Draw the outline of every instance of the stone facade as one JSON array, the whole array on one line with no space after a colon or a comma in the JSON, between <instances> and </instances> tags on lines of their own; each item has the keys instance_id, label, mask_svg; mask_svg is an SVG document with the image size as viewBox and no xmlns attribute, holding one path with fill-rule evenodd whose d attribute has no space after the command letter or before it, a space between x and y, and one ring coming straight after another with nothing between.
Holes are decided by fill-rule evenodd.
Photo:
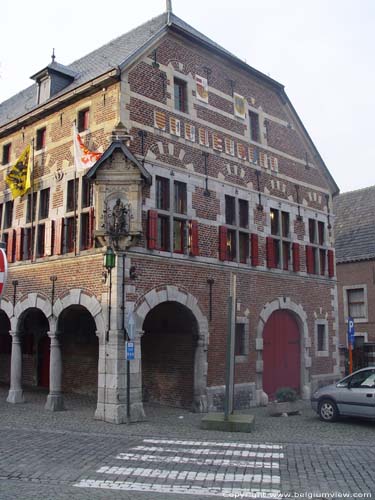
<instances>
[{"instance_id":1,"label":"stone facade","mask_svg":"<svg viewBox=\"0 0 375 500\"><path fill-rule=\"evenodd\" d=\"M63 408L62 391L72 390L83 359L90 368L97 355L97 418L117 423L144 418L142 400L151 392L150 400L180 404L202 411L221 408L225 370L228 292L232 272L238 276L237 316L245 336L235 359L235 399L239 408L263 403L263 327L274 311L285 310L296 320L300 333L300 374L296 383L305 398L315 386L338 375L337 296L331 256L333 237L327 223L333 193L337 188L285 94L282 86L219 50L169 29L122 69L117 82L77 93L74 102L34 110L17 124L0 128L0 147L12 143L11 164L41 128L46 128L46 145L35 154L34 185L37 215L30 225L27 196L14 200L11 224L6 218L7 204L12 198L4 180L10 165L0 168L1 235L7 246L10 263L8 288L1 304L2 336L10 332L13 339L11 354L2 349L2 380L10 380L6 372L11 364L9 402L23 402L21 372L26 366L26 355L20 340L33 332L35 341L28 352L34 364L26 383L38 385L41 376L36 362L39 337L29 328L27 317L37 309L41 334L50 336L49 393L46 407L53 410ZM69 204L75 177L71 133L72 124L82 110L88 110L90 118L89 128L80 135L90 149L104 151L123 140L112 133L120 121L131 138L94 168L85 176L78 173L73 213ZM118 245L116 266L108 276L101 264L107 243L102 221L105 201L119 198L132 206L131 235ZM75 362L68 362L74 352L74 325L89 314L92 320L91 328L81 325L98 351L77 345ZM128 382L124 332L131 318L134 322L135 360L130 362L130 388ZM325 320L325 355L317 355L316 323ZM247 222L228 223L228 206L231 201ZM26 230L36 228L33 256L25 253ZM50 189L48 217L41 219L42 190ZM320 243L311 241L311 228L314 224L325 232ZM207 95L200 98L197 76L207 77ZM318 262L311 268L307 247L316 248ZM233 106L235 93L242 99L242 118ZM72 218L78 220L70 247L68 228ZM161 199L161 185L168 186L168 207ZM68 350L60 349L67 331L72 341ZM276 235L271 218L280 217L279 231ZM280 261L269 246L280 244ZM142 358L142 348L149 353L147 360Z\"/></svg>"}]
</instances>

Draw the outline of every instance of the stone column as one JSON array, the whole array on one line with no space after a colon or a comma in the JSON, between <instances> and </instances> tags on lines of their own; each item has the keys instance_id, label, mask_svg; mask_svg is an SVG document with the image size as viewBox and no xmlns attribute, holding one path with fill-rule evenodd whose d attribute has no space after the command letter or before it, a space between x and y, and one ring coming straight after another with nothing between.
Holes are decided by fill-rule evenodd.
<instances>
[{"instance_id":1,"label":"stone column","mask_svg":"<svg viewBox=\"0 0 375 500\"><path fill-rule=\"evenodd\" d=\"M50 348L50 372L49 376L50 380L49 387L49 394L44 408L51 411L59 411L64 410L63 398L61 389L62 379L62 366L61 345L59 335L55 332L48 332L51 341Z\"/></svg>"},{"instance_id":2,"label":"stone column","mask_svg":"<svg viewBox=\"0 0 375 500\"><path fill-rule=\"evenodd\" d=\"M122 254L117 254L116 266L112 271L111 311L110 318L108 313L109 291L103 298L102 305L107 322L107 331L100 334L99 339L99 363L98 386L98 397L97 408L94 418L117 424L127 423L127 402L126 391L127 385L125 351L125 342L123 326L123 299L122 295L123 263ZM130 413L130 420L134 422L144 420L144 414L139 383L140 359L139 344L135 341L136 359L130 365L131 376Z\"/></svg>"},{"instance_id":3,"label":"stone column","mask_svg":"<svg viewBox=\"0 0 375 500\"><path fill-rule=\"evenodd\" d=\"M15 331L10 331L9 333L12 337L11 365L11 373L10 388L7 399L7 402L12 403L24 403L24 400L22 386L22 358L21 337L19 332Z\"/></svg>"},{"instance_id":4,"label":"stone column","mask_svg":"<svg viewBox=\"0 0 375 500\"><path fill-rule=\"evenodd\" d=\"M194 390L193 411L199 413L203 413L208 411L207 392L207 342L206 340L207 336L201 331L197 341L194 359Z\"/></svg>"}]
</instances>

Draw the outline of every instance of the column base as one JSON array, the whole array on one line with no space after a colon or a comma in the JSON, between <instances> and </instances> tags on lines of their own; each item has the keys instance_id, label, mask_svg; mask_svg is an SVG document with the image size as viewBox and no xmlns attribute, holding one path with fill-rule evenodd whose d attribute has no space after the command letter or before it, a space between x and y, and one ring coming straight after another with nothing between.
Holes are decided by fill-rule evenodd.
<instances>
[{"instance_id":1,"label":"column base","mask_svg":"<svg viewBox=\"0 0 375 500\"><path fill-rule=\"evenodd\" d=\"M142 402L138 403L132 403L130 406L130 422L128 422L127 413L127 408L125 404L108 404L98 403L97 408L95 414L95 419L100 420L111 423L118 424L122 424L145 421L146 417L144 411Z\"/></svg>"},{"instance_id":2,"label":"column base","mask_svg":"<svg viewBox=\"0 0 375 500\"><path fill-rule=\"evenodd\" d=\"M63 396L60 394L49 394L45 405L45 409L51 411L61 411L65 410L64 405Z\"/></svg>"},{"instance_id":3,"label":"column base","mask_svg":"<svg viewBox=\"0 0 375 500\"><path fill-rule=\"evenodd\" d=\"M20 390L18 390L10 389L8 395L6 402L14 404L23 403L25 402L22 389Z\"/></svg>"}]
</instances>

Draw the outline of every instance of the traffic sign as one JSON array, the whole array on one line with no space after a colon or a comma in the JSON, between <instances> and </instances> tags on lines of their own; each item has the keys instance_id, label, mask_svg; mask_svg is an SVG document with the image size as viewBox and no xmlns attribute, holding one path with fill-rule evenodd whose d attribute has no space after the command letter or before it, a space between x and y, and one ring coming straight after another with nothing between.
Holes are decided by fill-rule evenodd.
<instances>
[{"instance_id":1,"label":"traffic sign","mask_svg":"<svg viewBox=\"0 0 375 500\"><path fill-rule=\"evenodd\" d=\"M5 251L1 248L0 249L0 300L5 290L5 287L7 279L7 274L8 264L6 255Z\"/></svg>"},{"instance_id":2,"label":"traffic sign","mask_svg":"<svg viewBox=\"0 0 375 500\"><path fill-rule=\"evenodd\" d=\"M348 317L348 325L347 329L348 337L348 342L349 346L353 348L354 347L355 333L354 319L352 317Z\"/></svg>"},{"instance_id":3,"label":"traffic sign","mask_svg":"<svg viewBox=\"0 0 375 500\"><path fill-rule=\"evenodd\" d=\"M126 360L131 361L129 360L134 360L135 350L134 346L134 342L126 342L126 348L125 350Z\"/></svg>"}]
</instances>

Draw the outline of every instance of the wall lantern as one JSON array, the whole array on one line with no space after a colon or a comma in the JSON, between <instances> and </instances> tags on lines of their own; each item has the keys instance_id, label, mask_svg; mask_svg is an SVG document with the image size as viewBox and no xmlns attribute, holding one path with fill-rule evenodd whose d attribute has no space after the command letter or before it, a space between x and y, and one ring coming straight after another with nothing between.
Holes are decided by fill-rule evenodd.
<instances>
[{"instance_id":1,"label":"wall lantern","mask_svg":"<svg viewBox=\"0 0 375 500\"><path fill-rule=\"evenodd\" d=\"M110 273L115 266L116 256L112 248L113 247L107 247L107 249L104 255L104 260L103 264L106 270Z\"/></svg>"}]
</instances>

